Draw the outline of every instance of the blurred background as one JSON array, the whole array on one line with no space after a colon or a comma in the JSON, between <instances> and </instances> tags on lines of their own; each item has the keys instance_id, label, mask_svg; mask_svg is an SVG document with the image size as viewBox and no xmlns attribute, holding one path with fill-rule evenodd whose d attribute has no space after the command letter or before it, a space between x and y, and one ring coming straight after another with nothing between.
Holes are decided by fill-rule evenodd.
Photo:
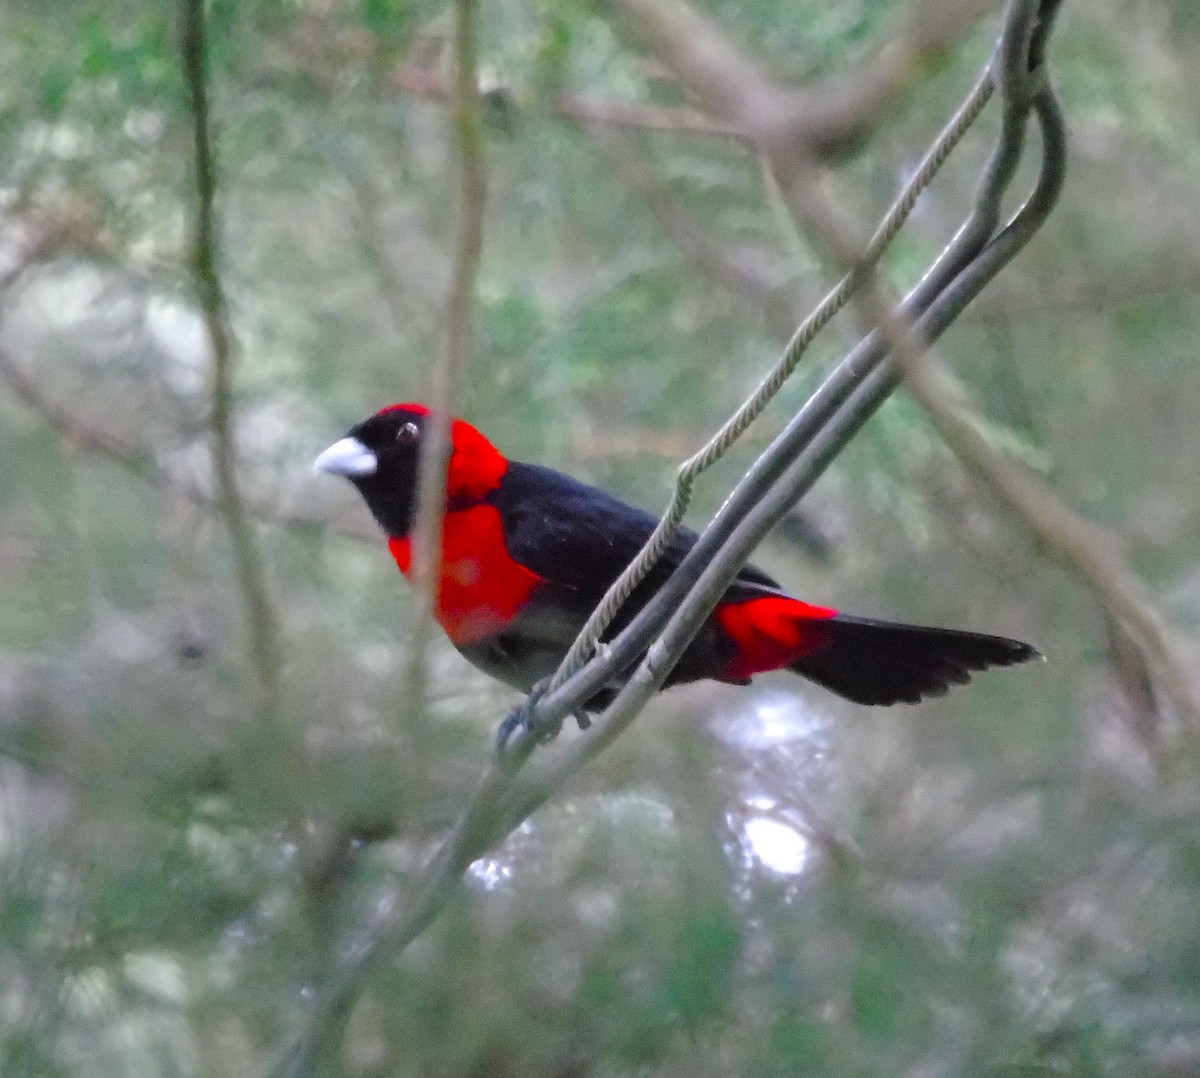
<instances>
[{"instance_id":1,"label":"blurred background","mask_svg":"<svg viewBox=\"0 0 1200 1078\"><path fill-rule=\"evenodd\" d=\"M429 706L405 696L404 668L412 599L352 488L311 472L315 454L380 405L428 397L455 237L449 48L453 9L436 0L217 0L208 6L221 270L234 337L237 461L279 638L279 708L262 718L234 549L215 505L209 417L211 352L188 261L195 193L177 11L150 0L1 0L0 27L0 1072L6 1075L260 1075L269 1065L361 926L412 879L471 791L514 694L471 669L441 638L431 641ZM760 677L751 691L703 684L664 694L602 760L468 872L466 886L432 927L366 985L327 1072L351 1075L1200 1075L1200 791L1189 737L1157 713L1143 666L1085 592L977 489L902 392L874 419L755 559L800 597L864 614L1010 634L1036 643L1050 661L986 677L919 708L859 709L787 676ZM488 0L479 12L488 194L473 357L462 409L510 456L554 465L652 509L665 507L674 471L753 387L836 273L797 239L755 160L738 141L702 130L669 75L625 40L611 12L576 0ZM987 414L989 433L1110 534L1167 618L1186 632L1199 624L1200 10L1189 0L1068 4L1050 49L1072 136L1064 200L1041 234L945 337L941 350ZM905 6L880 0L708 2L706 11L779 77L801 85L837 75L895 32ZM833 174L832 190L864 231L871 228L989 55L997 22L987 19L929 70L863 150ZM963 216L995 128L993 107L928 192L885 263L891 282L906 288ZM699 487L692 520L699 524L857 334L852 314L836 322L767 413Z\"/></svg>"}]
</instances>

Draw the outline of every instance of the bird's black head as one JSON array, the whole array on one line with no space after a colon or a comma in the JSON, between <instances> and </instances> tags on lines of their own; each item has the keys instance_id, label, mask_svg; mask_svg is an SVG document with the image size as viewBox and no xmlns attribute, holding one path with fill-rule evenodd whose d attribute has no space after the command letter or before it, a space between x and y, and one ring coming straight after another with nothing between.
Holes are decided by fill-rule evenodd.
<instances>
[{"instance_id":1,"label":"bird's black head","mask_svg":"<svg viewBox=\"0 0 1200 1078\"><path fill-rule=\"evenodd\" d=\"M391 537L403 537L409 534L415 510L419 458L430 421L429 409L418 403L391 405L352 427L346 436L320 454L313 465L317 471L346 476L359 490L377 521ZM507 461L475 428L459 419L454 419L449 431L447 495L448 503L477 501L497 484L507 469Z\"/></svg>"},{"instance_id":2,"label":"bird's black head","mask_svg":"<svg viewBox=\"0 0 1200 1078\"><path fill-rule=\"evenodd\" d=\"M410 529L416 495L420 443L428 417L428 410L419 405L405 404L386 409L353 426L345 437L325 450L314 463L315 470L346 477L359 489L376 520L390 536L405 536Z\"/></svg>"}]
</instances>

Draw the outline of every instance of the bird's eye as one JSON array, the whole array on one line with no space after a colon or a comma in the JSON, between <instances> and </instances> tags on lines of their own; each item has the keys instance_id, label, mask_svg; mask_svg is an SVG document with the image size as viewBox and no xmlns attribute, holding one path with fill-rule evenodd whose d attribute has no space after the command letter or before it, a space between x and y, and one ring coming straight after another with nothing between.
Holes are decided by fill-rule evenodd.
<instances>
[{"instance_id":1,"label":"bird's eye","mask_svg":"<svg viewBox=\"0 0 1200 1078\"><path fill-rule=\"evenodd\" d=\"M419 434L419 427L413 422L410 421L403 424L398 430L396 436L397 443L404 445L409 445L413 444L418 440Z\"/></svg>"}]
</instances>

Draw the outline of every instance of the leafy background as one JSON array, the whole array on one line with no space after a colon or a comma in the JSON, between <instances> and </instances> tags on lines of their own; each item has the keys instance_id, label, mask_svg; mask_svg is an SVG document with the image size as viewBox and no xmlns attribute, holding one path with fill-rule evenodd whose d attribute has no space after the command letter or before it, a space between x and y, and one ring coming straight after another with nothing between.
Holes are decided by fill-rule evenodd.
<instances>
[{"instance_id":1,"label":"leafy background","mask_svg":"<svg viewBox=\"0 0 1200 1078\"><path fill-rule=\"evenodd\" d=\"M435 641L430 707L404 698L409 596L351 489L310 474L313 454L382 403L427 396L454 239L450 130L445 102L404 88L403 70L445 71L450 9L426 0L220 0L209 5L223 279L236 335L239 456L281 633L283 704L273 725L255 719L245 622L227 534L211 506L206 342L189 275L191 121L179 63L176 12L146 0L5 0L0 23L0 816L0 1072L17 1075L254 1075L268 1067L359 926L411 878L472 787L511 697ZM436 925L370 983L328 1068L348 1075L1194 1074L1200 1072L1200 806L1190 739L1148 707L1142 675L1086 594L975 489L903 395L890 402L756 559L803 597L865 613L984 629L1032 639L1051 658L914 709L859 710L781 675L745 691L704 685L666 694L600 763L468 873L467 887ZM560 116L564 99L679 104L678 90L594 6L573 0L488 0L481 14L489 192L475 354L463 410L513 457L552 463L651 508L665 504L675 461L700 444L769 366L793 322L834 278L789 232L753 158L731 141L679 132L598 131ZM1171 619L1187 630L1200 623L1197 472L1200 18L1191 2L1069 5L1051 49L1071 128L1072 168L1062 205L1037 240L946 336L944 353L985 408L991 432L1113 536ZM754 1L706 8L778 76L803 82L838 73L896 28L896 4ZM836 181L837 195L865 226L876 218L990 51L987 22L935 67ZM901 287L938 250L969 200L995 116L989 115L922 202L887 269ZM697 496L701 520L856 333L847 318ZM715 259L701 260L652 209L656 197L679 209Z\"/></svg>"}]
</instances>

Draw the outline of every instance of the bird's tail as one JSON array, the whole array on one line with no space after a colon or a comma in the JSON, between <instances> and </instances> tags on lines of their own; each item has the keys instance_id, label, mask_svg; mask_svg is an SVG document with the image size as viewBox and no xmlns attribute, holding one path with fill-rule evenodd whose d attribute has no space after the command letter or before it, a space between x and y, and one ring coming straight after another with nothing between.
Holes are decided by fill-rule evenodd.
<instances>
[{"instance_id":1,"label":"bird's tail","mask_svg":"<svg viewBox=\"0 0 1200 1078\"><path fill-rule=\"evenodd\" d=\"M969 682L972 673L994 666L1013 665L1041 657L1039 652L1030 645L1014 639L970 632L901 624L840 615L820 623L828 643L788 666L791 670L854 702L873 705L915 703L926 697L944 695L952 685Z\"/></svg>"}]
</instances>

